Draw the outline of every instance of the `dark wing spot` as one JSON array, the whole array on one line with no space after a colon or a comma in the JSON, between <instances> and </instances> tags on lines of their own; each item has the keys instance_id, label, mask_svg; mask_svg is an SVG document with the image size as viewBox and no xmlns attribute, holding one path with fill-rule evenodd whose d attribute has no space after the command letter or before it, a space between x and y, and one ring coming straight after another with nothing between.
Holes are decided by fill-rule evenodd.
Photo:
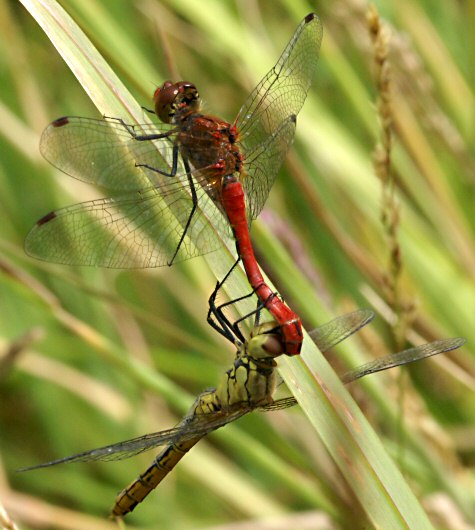
<instances>
[{"instance_id":1,"label":"dark wing spot","mask_svg":"<svg viewBox=\"0 0 475 530\"><path fill-rule=\"evenodd\" d=\"M53 211L51 211L40 219L41 220L38 220L36 224L37 226L41 226L45 224L55 218L56 218L56 213Z\"/></svg>"},{"instance_id":2,"label":"dark wing spot","mask_svg":"<svg viewBox=\"0 0 475 530\"><path fill-rule=\"evenodd\" d=\"M317 15L315 13L311 13L307 15L304 20L305 20L305 23L309 23L316 18Z\"/></svg>"},{"instance_id":3,"label":"dark wing spot","mask_svg":"<svg viewBox=\"0 0 475 530\"><path fill-rule=\"evenodd\" d=\"M53 121L51 124L54 127L61 127L66 125L69 124L69 118L65 116L66 117L61 117Z\"/></svg>"}]
</instances>

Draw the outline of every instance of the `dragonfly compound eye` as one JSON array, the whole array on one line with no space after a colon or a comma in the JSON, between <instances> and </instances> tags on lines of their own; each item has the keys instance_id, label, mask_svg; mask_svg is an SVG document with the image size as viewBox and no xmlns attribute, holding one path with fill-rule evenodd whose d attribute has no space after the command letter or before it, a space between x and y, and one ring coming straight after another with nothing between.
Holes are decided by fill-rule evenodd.
<instances>
[{"instance_id":1,"label":"dragonfly compound eye","mask_svg":"<svg viewBox=\"0 0 475 530\"><path fill-rule=\"evenodd\" d=\"M247 342L247 355L254 359L260 359L277 357L284 353L284 349L281 337L275 334L268 334L264 333L253 337Z\"/></svg>"},{"instance_id":2,"label":"dragonfly compound eye","mask_svg":"<svg viewBox=\"0 0 475 530\"><path fill-rule=\"evenodd\" d=\"M160 120L165 123L171 123L177 112L182 116L195 112L199 109L199 94L194 84L187 82L172 83L171 81L165 81L162 86L157 88L154 94L155 111Z\"/></svg>"}]
</instances>

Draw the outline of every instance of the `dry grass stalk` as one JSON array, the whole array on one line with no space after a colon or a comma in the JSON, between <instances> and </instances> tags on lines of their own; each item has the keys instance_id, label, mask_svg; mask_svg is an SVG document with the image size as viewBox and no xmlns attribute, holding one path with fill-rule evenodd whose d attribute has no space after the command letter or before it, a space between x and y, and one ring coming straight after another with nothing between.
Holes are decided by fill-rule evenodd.
<instances>
[{"instance_id":1,"label":"dry grass stalk","mask_svg":"<svg viewBox=\"0 0 475 530\"><path fill-rule=\"evenodd\" d=\"M388 59L388 29L382 24L375 6L370 4L367 15L368 26L374 54L374 77L378 95L376 104L380 125L380 137L373 154L373 162L376 175L380 179L382 188L381 213L381 218L388 245L388 269L383 275L383 293L396 317L395 324L392 329L397 349L404 346L406 330L412 318L413 310L413 304L403 300L400 288L400 281L403 265L401 250L398 239L400 220L400 208L395 193L395 182L392 172L391 155L393 139L393 117L391 101L391 71Z\"/></svg>"}]
</instances>

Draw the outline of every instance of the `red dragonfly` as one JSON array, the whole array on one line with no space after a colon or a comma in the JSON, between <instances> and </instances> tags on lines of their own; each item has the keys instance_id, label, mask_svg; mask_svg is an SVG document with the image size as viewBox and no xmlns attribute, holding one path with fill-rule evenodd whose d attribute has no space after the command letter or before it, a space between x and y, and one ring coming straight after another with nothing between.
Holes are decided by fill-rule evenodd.
<instances>
[{"instance_id":1,"label":"red dragonfly","mask_svg":"<svg viewBox=\"0 0 475 530\"><path fill-rule=\"evenodd\" d=\"M317 63L322 34L321 22L313 12L304 18L276 64L249 95L233 124L200 112L200 97L195 86L188 82L166 82L154 93L155 111L162 124L130 125L116 118L93 119L78 117L62 117L50 124L43 133L40 144L41 153L51 164L72 177L120 193L112 197L90 201L51 212L38 221L26 238L26 252L37 258L65 264L125 268L157 267L216 250L228 238L233 237L250 283L258 297L282 328L286 355L299 354L303 337L300 320L265 283L255 258L249 235L250 224L261 211L279 169L293 140L297 115L304 103Z\"/></svg>"}]
</instances>

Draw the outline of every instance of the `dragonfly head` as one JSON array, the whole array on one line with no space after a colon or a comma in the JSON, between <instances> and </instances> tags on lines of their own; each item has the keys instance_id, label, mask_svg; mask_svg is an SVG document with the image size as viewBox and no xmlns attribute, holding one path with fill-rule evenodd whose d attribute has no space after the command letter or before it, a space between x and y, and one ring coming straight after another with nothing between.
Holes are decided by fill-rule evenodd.
<instances>
[{"instance_id":1,"label":"dragonfly head","mask_svg":"<svg viewBox=\"0 0 475 530\"><path fill-rule=\"evenodd\" d=\"M198 111L200 106L200 96L194 84L184 81L173 83L167 80L163 85L157 88L154 94L155 113L163 123L172 123L176 117L181 117Z\"/></svg>"},{"instance_id":2,"label":"dragonfly head","mask_svg":"<svg viewBox=\"0 0 475 530\"><path fill-rule=\"evenodd\" d=\"M246 345L246 352L248 356L255 359L268 358L273 358L282 355L284 352L284 348L281 336L279 332L279 328L275 322L268 322L255 327L252 331L251 336Z\"/></svg>"}]
</instances>

